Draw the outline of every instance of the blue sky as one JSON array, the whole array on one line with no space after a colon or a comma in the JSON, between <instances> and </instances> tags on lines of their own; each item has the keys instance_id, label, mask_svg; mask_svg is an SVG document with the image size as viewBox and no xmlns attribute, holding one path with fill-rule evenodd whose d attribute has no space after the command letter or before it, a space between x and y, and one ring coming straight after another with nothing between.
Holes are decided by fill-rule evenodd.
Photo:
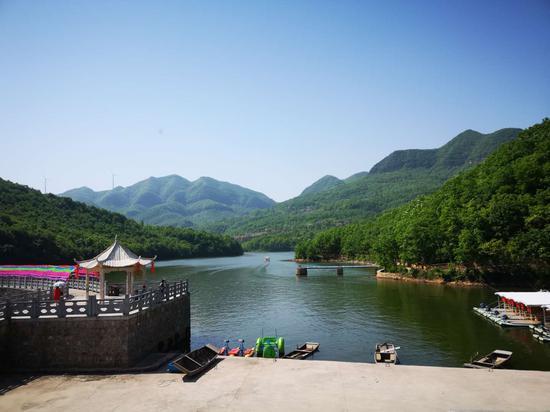
<instances>
[{"instance_id":1,"label":"blue sky","mask_svg":"<svg viewBox=\"0 0 550 412\"><path fill-rule=\"evenodd\" d=\"M192 180L205 175L258 190L279 201L298 195L307 186L327 173L342 178L367 169L396 149L438 147L466 128L486 132L506 127L526 127L550 115L550 1L440 1L426 2L310 1L193 2L149 1L0 1L0 177L42 189L44 177L48 177L48 191L55 193L85 185L97 190L111 188L111 174L116 173L116 183L125 186L147 177L179 174Z\"/></svg>"}]
</instances>

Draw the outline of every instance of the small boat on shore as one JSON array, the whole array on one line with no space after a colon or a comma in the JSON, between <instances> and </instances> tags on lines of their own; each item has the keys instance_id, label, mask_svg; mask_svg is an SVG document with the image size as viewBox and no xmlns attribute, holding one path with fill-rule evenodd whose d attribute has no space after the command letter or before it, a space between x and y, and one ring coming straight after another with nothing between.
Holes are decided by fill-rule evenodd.
<instances>
[{"instance_id":1,"label":"small boat on shore","mask_svg":"<svg viewBox=\"0 0 550 412\"><path fill-rule=\"evenodd\" d=\"M510 359L512 355L512 351L499 350L495 350L492 352L476 360L473 360L469 363L465 363L464 367L468 368L485 369L492 369L501 367L505 363Z\"/></svg>"},{"instance_id":2,"label":"small boat on shore","mask_svg":"<svg viewBox=\"0 0 550 412\"><path fill-rule=\"evenodd\" d=\"M180 372L186 374L186 376L193 376L202 372L210 366L216 359L218 353L218 349L208 344L207 345L179 357L168 364L168 371L173 372Z\"/></svg>"},{"instance_id":3,"label":"small boat on shore","mask_svg":"<svg viewBox=\"0 0 550 412\"><path fill-rule=\"evenodd\" d=\"M305 359L310 356L315 352L319 350L320 344L315 342L307 342L302 345L297 347L297 349L288 353L288 354L283 357L286 359L296 359L301 360Z\"/></svg>"},{"instance_id":4,"label":"small boat on shore","mask_svg":"<svg viewBox=\"0 0 550 412\"><path fill-rule=\"evenodd\" d=\"M375 363L395 364L399 364L399 359L397 354L397 350L401 347L396 347L391 343L386 343L381 344L377 344L375 349L374 358Z\"/></svg>"}]
</instances>

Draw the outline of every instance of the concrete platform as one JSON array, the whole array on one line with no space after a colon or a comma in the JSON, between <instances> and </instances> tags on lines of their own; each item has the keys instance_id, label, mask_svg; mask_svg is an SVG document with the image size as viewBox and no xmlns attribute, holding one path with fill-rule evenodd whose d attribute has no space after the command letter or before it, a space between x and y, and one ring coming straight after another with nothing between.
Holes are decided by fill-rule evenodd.
<instances>
[{"instance_id":1,"label":"concrete platform","mask_svg":"<svg viewBox=\"0 0 550 412\"><path fill-rule=\"evenodd\" d=\"M0 396L0 411L42 410L119 411L275 411L279 412L302 411L408 411L415 410L536 411L550 410L548 391L550 387L550 372L498 370L493 371L411 366L384 366L371 364L318 361L271 360L252 358L226 358L197 380L185 382L179 374L154 373L150 374L101 376L52 376L39 378Z\"/></svg>"}]
</instances>

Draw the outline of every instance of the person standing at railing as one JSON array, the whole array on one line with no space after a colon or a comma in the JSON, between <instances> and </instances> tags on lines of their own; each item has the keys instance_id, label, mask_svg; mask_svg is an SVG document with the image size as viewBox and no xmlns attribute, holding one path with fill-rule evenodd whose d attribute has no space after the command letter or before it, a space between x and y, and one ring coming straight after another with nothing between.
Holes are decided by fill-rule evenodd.
<instances>
[{"instance_id":1,"label":"person standing at railing","mask_svg":"<svg viewBox=\"0 0 550 412\"><path fill-rule=\"evenodd\" d=\"M61 297L62 293L60 287L58 286L57 285L54 289L53 294L53 298L55 302L55 303L59 303L59 301Z\"/></svg>"}]
</instances>

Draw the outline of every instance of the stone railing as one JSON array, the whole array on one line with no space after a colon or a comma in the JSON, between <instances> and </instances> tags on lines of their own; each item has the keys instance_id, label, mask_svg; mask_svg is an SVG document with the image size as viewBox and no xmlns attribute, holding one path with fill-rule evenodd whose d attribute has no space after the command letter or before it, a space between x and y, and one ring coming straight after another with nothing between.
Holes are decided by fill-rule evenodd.
<instances>
[{"instance_id":1,"label":"stone railing","mask_svg":"<svg viewBox=\"0 0 550 412\"><path fill-rule=\"evenodd\" d=\"M58 302L48 299L43 300L38 298L22 301L13 301L8 299L0 301L0 320L11 319L27 319L50 318L113 316L119 316L130 315L164 303L188 294L188 281L179 281L168 285L163 288L159 288L132 296L127 295L122 298L99 299L94 295L89 296L87 300L66 300L62 298Z\"/></svg>"},{"instance_id":2,"label":"stone railing","mask_svg":"<svg viewBox=\"0 0 550 412\"><path fill-rule=\"evenodd\" d=\"M0 288L18 289L35 290L43 290L50 291L53 285L56 282L60 279L40 278L25 276L0 276ZM65 290L64 289L64 293L69 291Z\"/></svg>"},{"instance_id":3,"label":"stone railing","mask_svg":"<svg viewBox=\"0 0 550 412\"><path fill-rule=\"evenodd\" d=\"M61 279L40 278L25 276L0 276L0 288L38 290L51 291L54 284ZM82 276L78 279L71 278L67 280L61 280L66 283L63 292L67 297L69 288L84 290L86 289L86 280ZM99 280L94 277L89 277L89 291L99 293Z\"/></svg>"},{"instance_id":4,"label":"stone railing","mask_svg":"<svg viewBox=\"0 0 550 412\"><path fill-rule=\"evenodd\" d=\"M67 287L75 289L86 290L86 280L82 276L78 279L68 279L67 283ZM89 291L99 293L100 287L100 280L94 277L89 277Z\"/></svg>"}]
</instances>

